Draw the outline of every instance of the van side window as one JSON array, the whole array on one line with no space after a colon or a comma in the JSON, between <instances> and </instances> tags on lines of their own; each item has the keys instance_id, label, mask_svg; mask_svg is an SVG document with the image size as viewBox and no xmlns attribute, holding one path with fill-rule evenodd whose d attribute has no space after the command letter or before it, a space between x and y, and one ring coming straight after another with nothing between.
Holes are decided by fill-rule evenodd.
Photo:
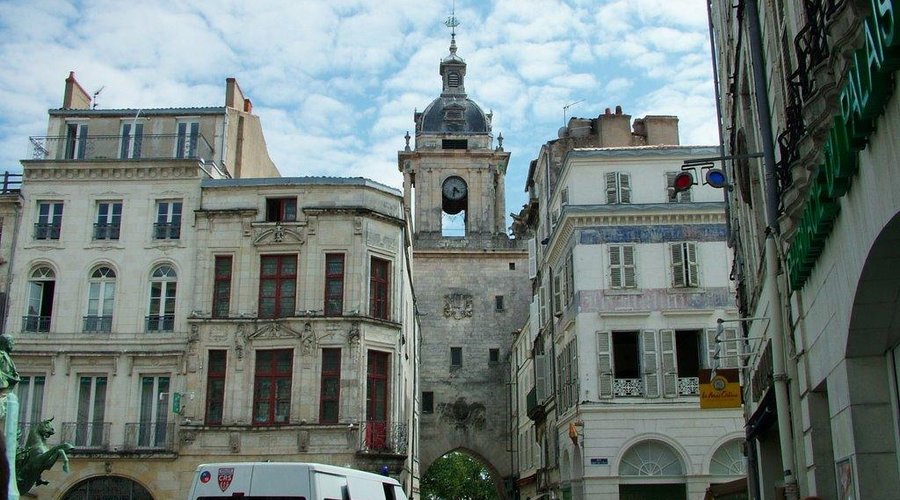
<instances>
[{"instance_id":1,"label":"van side window","mask_svg":"<svg viewBox=\"0 0 900 500\"><path fill-rule=\"evenodd\" d=\"M392 484L386 483L382 483L385 497L386 500L396 500L394 493L394 489Z\"/></svg>"}]
</instances>

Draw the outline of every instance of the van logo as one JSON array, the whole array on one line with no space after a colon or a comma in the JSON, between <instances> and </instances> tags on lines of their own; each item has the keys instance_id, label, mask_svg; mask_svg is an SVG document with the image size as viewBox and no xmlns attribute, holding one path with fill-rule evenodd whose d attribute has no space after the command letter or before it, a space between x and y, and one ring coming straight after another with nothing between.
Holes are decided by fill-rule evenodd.
<instances>
[{"instance_id":1,"label":"van logo","mask_svg":"<svg viewBox=\"0 0 900 500\"><path fill-rule=\"evenodd\" d=\"M220 490L224 492L229 487L232 482L234 475L234 468L218 468L218 483Z\"/></svg>"},{"instance_id":2,"label":"van logo","mask_svg":"<svg viewBox=\"0 0 900 500\"><path fill-rule=\"evenodd\" d=\"M211 478L211 473L208 471L204 470L200 475L200 479L201 483L205 484L208 483Z\"/></svg>"}]
</instances>

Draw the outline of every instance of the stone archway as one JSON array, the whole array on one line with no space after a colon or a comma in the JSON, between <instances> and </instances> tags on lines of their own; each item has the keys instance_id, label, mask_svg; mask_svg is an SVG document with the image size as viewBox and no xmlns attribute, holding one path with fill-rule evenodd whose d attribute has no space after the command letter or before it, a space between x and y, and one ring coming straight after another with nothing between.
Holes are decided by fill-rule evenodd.
<instances>
[{"instance_id":1,"label":"stone archway","mask_svg":"<svg viewBox=\"0 0 900 500\"><path fill-rule=\"evenodd\" d=\"M80 481L71 488L62 496L62 500L90 500L96 498L114 498L124 500L153 500L153 497L145 487L131 479L119 476L97 476Z\"/></svg>"},{"instance_id":2,"label":"stone archway","mask_svg":"<svg viewBox=\"0 0 900 500\"><path fill-rule=\"evenodd\" d=\"M621 500L687 500L687 494L685 478L686 470L683 460L678 451L665 442L654 439L647 439L634 444L623 453L619 461L618 473L620 477L619 494Z\"/></svg>"},{"instance_id":3,"label":"stone archway","mask_svg":"<svg viewBox=\"0 0 900 500\"><path fill-rule=\"evenodd\" d=\"M472 450L464 448L457 448L446 453L427 464L422 470L423 483L432 467L439 463L440 460L456 454L462 455L482 466L489 477L496 491L498 499L503 500L507 499L506 488L503 477L495 466L478 453Z\"/></svg>"}]
</instances>

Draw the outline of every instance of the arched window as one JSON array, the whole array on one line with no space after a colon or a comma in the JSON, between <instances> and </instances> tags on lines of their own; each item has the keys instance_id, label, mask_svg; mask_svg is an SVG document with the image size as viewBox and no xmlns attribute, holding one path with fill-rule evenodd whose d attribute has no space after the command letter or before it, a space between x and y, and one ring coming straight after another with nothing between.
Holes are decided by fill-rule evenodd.
<instances>
[{"instance_id":1,"label":"arched window","mask_svg":"<svg viewBox=\"0 0 900 500\"><path fill-rule=\"evenodd\" d=\"M103 498L111 492L115 492L115 498L119 498L125 500L153 500L153 496L141 485L127 478L112 476L100 476L87 479L78 483L64 495L63 500L86 500L94 498Z\"/></svg>"},{"instance_id":2,"label":"arched window","mask_svg":"<svg viewBox=\"0 0 900 500\"><path fill-rule=\"evenodd\" d=\"M164 264L156 267L151 274L150 285L150 296L149 311L146 320L146 328L148 332L166 332L174 330L175 307L177 284L177 275L172 265Z\"/></svg>"},{"instance_id":3,"label":"arched window","mask_svg":"<svg viewBox=\"0 0 900 500\"><path fill-rule=\"evenodd\" d=\"M647 440L632 446L624 455L619 467L619 475L624 476L684 476L683 464L675 451L668 445L662 442L654 440Z\"/></svg>"},{"instance_id":4,"label":"arched window","mask_svg":"<svg viewBox=\"0 0 900 500\"><path fill-rule=\"evenodd\" d=\"M112 323L116 285L116 272L109 267L101 266L94 269L89 278L89 286L87 312L83 320L83 332L110 332Z\"/></svg>"},{"instance_id":5,"label":"arched window","mask_svg":"<svg viewBox=\"0 0 900 500\"><path fill-rule=\"evenodd\" d=\"M49 266L39 266L32 272L28 286L29 290L28 295L27 312L23 319L23 331L30 332L49 332L51 319L55 287L55 273Z\"/></svg>"},{"instance_id":6,"label":"arched window","mask_svg":"<svg viewBox=\"0 0 900 500\"><path fill-rule=\"evenodd\" d=\"M710 464L710 475L744 475L746 472L746 464L743 453L741 444L741 440L734 440L726 443L719 447L712 456Z\"/></svg>"}]
</instances>

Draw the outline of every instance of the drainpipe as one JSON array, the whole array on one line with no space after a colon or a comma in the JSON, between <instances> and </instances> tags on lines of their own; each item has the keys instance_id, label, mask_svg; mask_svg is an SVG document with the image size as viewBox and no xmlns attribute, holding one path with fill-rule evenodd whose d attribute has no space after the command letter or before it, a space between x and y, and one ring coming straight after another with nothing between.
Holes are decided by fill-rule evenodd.
<instances>
[{"instance_id":1,"label":"drainpipe","mask_svg":"<svg viewBox=\"0 0 900 500\"><path fill-rule=\"evenodd\" d=\"M765 249L766 281L765 292L769 302L773 373L773 381L776 403L776 414L779 430L780 451L783 468L785 493L786 500L795 500L799 498L797 481L793 469L795 462L787 378L785 367L786 361L782 296L778 289L777 273L779 267L776 238L779 232L778 213L778 190L775 167L775 158L771 116L769 104L761 38L761 32L757 0L746 0L745 11L747 16L751 64L754 82L756 107L759 118L762 140L765 176L766 218L767 223Z\"/></svg>"}]
</instances>

